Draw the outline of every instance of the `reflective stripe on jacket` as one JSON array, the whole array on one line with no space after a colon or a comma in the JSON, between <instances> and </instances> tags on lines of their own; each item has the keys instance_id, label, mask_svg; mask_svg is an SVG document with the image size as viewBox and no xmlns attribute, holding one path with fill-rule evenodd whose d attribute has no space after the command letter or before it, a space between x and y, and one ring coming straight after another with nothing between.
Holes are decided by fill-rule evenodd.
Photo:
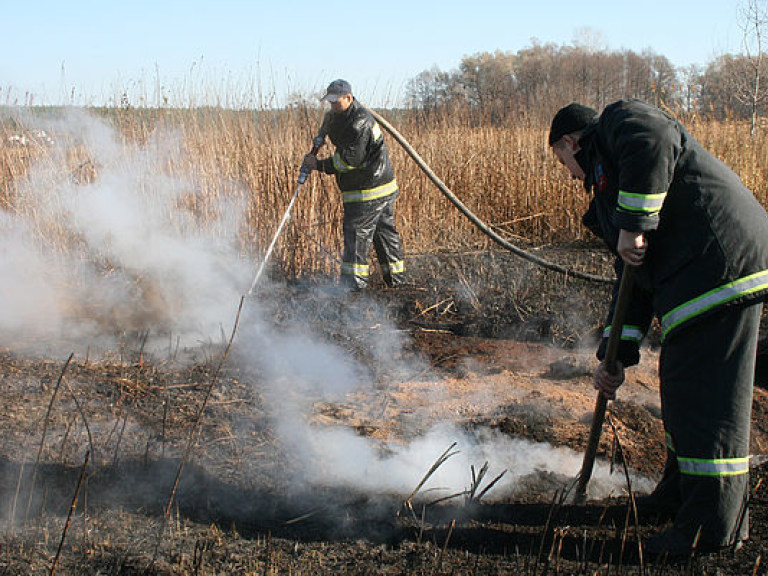
<instances>
[{"instance_id":1,"label":"reflective stripe on jacket","mask_svg":"<svg viewBox=\"0 0 768 576\"><path fill-rule=\"evenodd\" d=\"M678 306L663 316L661 320L662 339L678 325L702 314L712 309L734 300L748 297L751 293L768 291L768 269L724 285L710 291L703 295L693 299Z\"/></svg>"},{"instance_id":2,"label":"reflective stripe on jacket","mask_svg":"<svg viewBox=\"0 0 768 576\"><path fill-rule=\"evenodd\" d=\"M326 123L328 137L336 149L332 157L318 160L318 170L335 176L338 187L345 196L343 202L357 202L384 196L395 191L397 187L394 171L389 156L383 133L374 118L364 107L354 100L347 110L337 114L329 111Z\"/></svg>"},{"instance_id":3,"label":"reflective stripe on jacket","mask_svg":"<svg viewBox=\"0 0 768 576\"><path fill-rule=\"evenodd\" d=\"M594 194L590 208L584 217L585 225L602 237L614 254L620 229L644 233L648 243L645 259L634 275L635 284L626 323L646 328L654 315L661 321L662 338L670 337L675 331L722 306L765 298L768 293L768 217L763 207L729 167L709 152L672 116L639 100L622 100L606 107L595 124L584 130L579 142L581 149L579 160L587 175L585 187Z\"/></svg>"},{"instance_id":4,"label":"reflective stripe on jacket","mask_svg":"<svg viewBox=\"0 0 768 576\"><path fill-rule=\"evenodd\" d=\"M354 190L342 192L342 197L343 203L362 202L378 199L388 196L398 191L397 180L392 180L391 182L375 188L364 190Z\"/></svg>"}]
</instances>

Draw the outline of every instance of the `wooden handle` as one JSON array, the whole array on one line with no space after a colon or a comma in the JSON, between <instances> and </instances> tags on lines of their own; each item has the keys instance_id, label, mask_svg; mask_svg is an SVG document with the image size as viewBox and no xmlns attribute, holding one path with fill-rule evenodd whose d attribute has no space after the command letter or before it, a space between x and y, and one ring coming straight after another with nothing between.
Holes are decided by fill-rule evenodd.
<instances>
[{"instance_id":1,"label":"wooden handle","mask_svg":"<svg viewBox=\"0 0 768 576\"><path fill-rule=\"evenodd\" d=\"M616 375L618 371L617 358L624 320L629 305L634 267L624 265L623 271L610 331L604 361L605 366L609 373ZM581 470L578 477L578 483L576 487L576 497L583 499L586 495L587 485L591 477L602 428L605 418L607 399L602 393L598 392L588 441Z\"/></svg>"}]
</instances>

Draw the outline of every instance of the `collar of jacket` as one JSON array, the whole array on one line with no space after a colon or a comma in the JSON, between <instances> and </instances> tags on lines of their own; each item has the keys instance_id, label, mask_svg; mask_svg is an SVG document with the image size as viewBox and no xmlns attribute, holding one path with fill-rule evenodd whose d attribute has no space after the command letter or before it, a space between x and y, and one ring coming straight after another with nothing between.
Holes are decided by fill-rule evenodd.
<instances>
[{"instance_id":1,"label":"collar of jacket","mask_svg":"<svg viewBox=\"0 0 768 576\"><path fill-rule=\"evenodd\" d=\"M578 142L580 149L573 157L585 173L584 187L588 192L592 190L594 181L594 172L593 165L595 161L595 155L593 148L596 137L596 131L597 123L593 123L585 128Z\"/></svg>"}]
</instances>

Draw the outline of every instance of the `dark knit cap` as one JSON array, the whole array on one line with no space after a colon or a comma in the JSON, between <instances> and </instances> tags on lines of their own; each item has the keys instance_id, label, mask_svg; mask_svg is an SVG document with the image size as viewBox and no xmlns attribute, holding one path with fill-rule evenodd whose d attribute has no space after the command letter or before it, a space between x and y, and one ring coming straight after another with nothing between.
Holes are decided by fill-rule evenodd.
<instances>
[{"instance_id":1,"label":"dark knit cap","mask_svg":"<svg viewBox=\"0 0 768 576\"><path fill-rule=\"evenodd\" d=\"M549 135L549 146L551 146L567 134L580 131L597 121L598 117L598 112L592 108L576 103L572 103L557 112L553 119Z\"/></svg>"}]
</instances>

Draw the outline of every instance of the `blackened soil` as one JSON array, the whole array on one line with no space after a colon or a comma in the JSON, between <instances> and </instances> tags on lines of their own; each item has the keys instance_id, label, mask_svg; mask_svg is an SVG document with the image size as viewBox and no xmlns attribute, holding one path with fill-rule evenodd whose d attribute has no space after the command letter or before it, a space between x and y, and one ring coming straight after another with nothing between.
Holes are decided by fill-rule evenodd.
<instances>
[{"instance_id":1,"label":"blackened soil","mask_svg":"<svg viewBox=\"0 0 768 576\"><path fill-rule=\"evenodd\" d=\"M531 474L514 497L497 500L462 495L438 502L423 493L384 493L289 483L285 471L298 463L281 451L278 436L260 393L265 375L238 368L234 356L217 371L221 349L210 349L206 360L187 367L127 353L121 362L31 358L9 349L0 354L3 413L0 425L0 575L45 574L129 575L148 574L488 574L688 574L764 575L768 524L768 464L758 457L768 452L768 391L757 387L753 411L753 451L757 456L751 476L751 538L739 551L693 556L680 564L642 558L639 540L663 528L665 519L633 517L623 496L575 504L568 490L573 480L549 473ZM505 435L582 450L590 422L571 416L576 402L591 404L589 355L576 352L593 347L610 287L564 279L524 264L506 254L490 253L422 257L410 286L393 291L376 285L364 298L313 286L288 286L269 295L273 324L278 328L299 315L330 342L368 366L386 402L378 420L366 413L368 399L317 404L316 419L352 428L360 437L397 439L420 399L419 391L439 384L455 392L456 402L423 406L470 429L493 429ZM627 463L651 476L660 474L663 454L659 407L650 400L636 401L632 397L613 403L611 417ZM403 336L398 360L417 359L426 367L414 373L392 368L370 345L371 327L389 323ZM465 388L508 382L525 401L499 396L490 410L464 401ZM605 261L587 249L549 255L606 273ZM637 398L653 398L653 371L640 373L634 384ZM598 457L610 458L612 432L607 427ZM760 357L758 384L764 387L768 363ZM530 380L540 389L525 389ZM548 410L533 410L536 401Z\"/></svg>"}]
</instances>

